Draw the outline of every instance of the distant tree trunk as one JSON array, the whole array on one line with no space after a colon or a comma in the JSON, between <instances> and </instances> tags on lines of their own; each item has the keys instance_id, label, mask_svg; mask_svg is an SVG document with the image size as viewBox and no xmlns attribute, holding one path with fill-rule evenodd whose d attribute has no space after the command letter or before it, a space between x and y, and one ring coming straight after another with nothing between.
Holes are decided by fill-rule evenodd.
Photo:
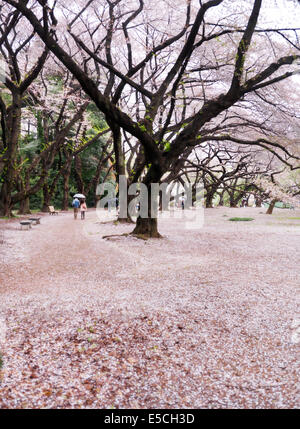
<instances>
[{"instance_id":1,"label":"distant tree trunk","mask_svg":"<svg viewBox=\"0 0 300 429\"><path fill-rule=\"evenodd\" d=\"M75 155L75 178L77 186L77 192L80 193L84 194L85 190L84 188L84 184L82 176L82 164L81 159L79 155Z\"/></svg>"},{"instance_id":2,"label":"distant tree trunk","mask_svg":"<svg viewBox=\"0 0 300 429\"><path fill-rule=\"evenodd\" d=\"M26 196L20 201L20 205L19 209L18 214L22 215L31 214L30 207L30 201L29 196ZM30 185L30 175L28 174L27 173L25 179L24 183L21 179L19 182L19 187L18 187L20 191L23 190L25 194L26 195L26 191L29 189Z\"/></svg>"},{"instance_id":3,"label":"distant tree trunk","mask_svg":"<svg viewBox=\"0 0 300 429\"><path fill-rule=\"evenodd\" d=\"M206 194L205 207L208 208L213 208L213 200L217 189L215 187L211 187L209 191L208 190Z\"/></svg>"},{"instance_id":4,"label":"distant tree trunk","mask_svg":"<svg viewBox=\"0 0 300 429\"><path fill-rule=\"evenodd\" d=\"M133 195L128 195L128 191L127 194L127 217L120 217L120 214L118 217L118 222L123 223L134 223L133 219L132 219L128 210L130 202L135 198L137 198Z\"/></svg>"},{"instance_id":5,"label":"distant tree trunk","mask_svg":"<svg viewBox=\"0 0 300 429\"><path fill-rule=\"evenodd\" d=\"M258 197L255 198L255 203L256 207L262 207L262 199Z\"/></svg>"},{"instance_id":6,"label":"distant tree trunk","mask_svg":"<svg viewBox=\"0 0 300 429\"><path fill-rule=\"evenodd\" d=\"M109 157L109 154L105 159L104 157L104 153L102 153L101 157L99 160L94 177L93 178L90 182L85 188L86 195L88 195L91 190L93 191L94 201L95 207L97 207L98 202L101 198L101 196L97 195L97 191L100 180L100 177ZM104 179L104 181L105 181L112 167L112 165L108 170Z\"/></svg>"},{"instance_id":7,"label":"distant tree trunk","mask_svg":"<svg viewBox=\"0 0 300 429\"><path fill-rule=\"evenodd\" d=\"M192 207L194 207L196 202L197 194L196 196L197 190L197 185L195 182L192 186Z\"/></svg>"},{"instance_id":8,"label":"distant tree trunk","mask_svg":"<svg viewBox=\"0 0 300 429\"><path fill-rule=\"evenodd\" d=\"M67 211L69 207L69 183L71 172L72 161L72 157L68 158L70 159L67 159L62 173L63 177L63 193L62 210L63 210Z\"/></svg>"},{"instance_id":9,"label":"distant tree trunk","mask_svg":"<svg viewBox=\"0 0 300 429\"><path fill-rule=\"evenodd\" d=\"M50 195L48 183L45 183L43 186L43 199L42 212L48 212L49 210L48 208L51 203L51 195Z\"/></svg>"},{"instance_id":10,"label":"distant tree trunk","mask_svg":"<svg viewBox=\"0 0 300 429\"><path fill-rule=\"evenodd\" d=\"M277 201L279 200L275 199L272 199L268 208L266 214L270 214L270 216L273 212L273 210Z\"/></svg>"},{"instance_id":11,"label":"distant tree trunk","mask_svg":"<svg viewBox=\"0 0 300 429\"><path fill-rule=\"evenodd\" d=\"M235 198L234 197L234 192L229 194L230 203L230 207L233 208L237 208L237 203Z\"/></svg>"},{"instance_id":12,"label":"distant tree trunk","mask_svg":"<svg viewBox=\"0 0 300 429\"><path fill-rule=\"evenodd\" d=\"M118 125L113 122L108 120L108 124L109 124L112 131L113 137L113 143L115 159L115 167L117 183L120 183L120 176L126 176L125 157L122 148L122 140L120 128ZM128 207L127 210L127 217L118 217L118 221L121 223L131 223L133 222L128 212ZM130 201L130 196L128 196L128 205ZM127 180L127 190L129 185Z\"/></svg>"},{"instance_id":13,"label":"distant tree trunk","mask_svg":"<svg viewBox=\"0 0 300 429\"><path fill-rule=\"evenodd\" d=\"M225 189L219 194L220 198L218 205L221 207L224 206L224 197Z\"/></svg>"},{"instance_id":14,"label":"distant tree trunk","mask_svg":"<svg viewBox=\"0 0 300 429\"><path fill-rule=\"evenodd\" d=\"M163 198L163 192L161 191L159 191L159 210L160 212L165 211L169 211L169 204L166 205ZM171 197L171 194L170 197L169 203L173 200L175 199Z\"/></svg>"},{"instance_id":15,"label":"distant tree trunk","mask_svg":"<svg viewBox=\"0 0 300 429\"><path fill-rule=\"evenodd\" d=\"M236 197L233 191L233 193L231 198L230 199L230 206L233 208L237 208L242 200L244 199L245 201L245 207L248 206L248 201L249 197L245 196L246 195L244 191L240 192L237 192Z\"/></svg>"},{"instance_id":16,"label":"distant tree trunk","mask_svg":"<svg viewBox=\"0 0 300 429\"><path fill-rule=\"evenodd\" d=\"M18 214L22 215L31 214L30 207L30 200L28 196L25 197L25 198L20 201L20 205L19 209ZM27 182L25 186L25 192L27 188L28 190L29 184L29 180L27 180Z\"/></svg>"},{"instance_id":17,"label":"distant tree trunk","mask_svg":"<svg viewBox=\"0 0 300 429\"><path fill-rule=\"evenodd\" d=\"M61 168L56 174L51 184L47 183L49 182L44 183L43 188L43 201L42 212L48 212L48 206L51 205L51 201L54 195L56 188L57 183L60 176L62 172Z\"/></svg>"},{"instance_id":18,"label":"distant tree trunk","mask_svg":"<svg viewBox=\"0 0 300 429\"><path fill-rule=\"evenodd\" d=\"M235 207L238 207L240 203L243 198L244 194L244 192L242 192L238 193L234 198L234 201Z\"/></svg>"},{"instance_id":19,"label":"distant tree trunk","mask_svg":"<svg viewBox=\"0 0 300 429\"><path fill-rule=\"evenodd\" d=\"M207 208L212 208L213 206L213 201L212 203L213 198L213 194L208 194L206 195L205 206Z\"/></svg>"},{"instance_id":20,"label":"distant tree trunk","mask_svg":"<svg viewBox=\"0 0 300 429\"><path fill-rule=\"evenodd\" d=\"M162 205L163 201L162 197L162 193L160 190L159 195L159 211L162 211L163 209L163 203Z\"/></svg>"}]
</instances>

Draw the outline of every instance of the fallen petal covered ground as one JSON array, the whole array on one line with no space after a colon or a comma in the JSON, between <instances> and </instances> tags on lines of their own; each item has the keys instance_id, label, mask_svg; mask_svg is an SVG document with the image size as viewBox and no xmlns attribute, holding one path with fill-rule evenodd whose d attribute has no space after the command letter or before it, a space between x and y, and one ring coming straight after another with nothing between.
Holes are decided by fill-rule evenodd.
<instances>
[{"instance_id":1,"label":"fallen petal covered ground","mask_svg":"<svg viewBox=\"0 0 300 429\"><path fill-rule=\"evenodd\" d=\"M89 211L85 221L73 221L71 213L42 217L41 224L28 231L19 231L17 221L0 221L0 331L0 352L4 363L0 378L0 408L294 408L299 407L297 351L299 347L297 302L300 280L300 222L290 217L299 217L299 211L277 210L271 217L263 214L261 209L206 209L204 228L197 230L185 230L183 219L160 220L159 227L164 239L143 241L132 237L117 237L111 241L103 240L102 235L130 233L132 225L101 224L94 211ZM248 216L256 219L251 222L228 222L231 216Z\"/></svg>"}]
</instances>

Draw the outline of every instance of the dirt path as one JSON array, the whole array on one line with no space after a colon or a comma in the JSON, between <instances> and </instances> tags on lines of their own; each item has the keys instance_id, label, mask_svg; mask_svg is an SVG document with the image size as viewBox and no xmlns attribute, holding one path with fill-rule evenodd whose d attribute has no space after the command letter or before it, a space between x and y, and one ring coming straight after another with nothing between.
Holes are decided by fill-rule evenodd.
<instances>
[{"instance_id":1,"label":"dirt path","mask_svg":"<svg viewBox=\"0 0 300 429\"><path fill-rule=\"evenodd\" d=\"M0 222L0 318L0 351L3 355L4 364L0 386L0 408L76 407L125 408L232 408L290 408L299 407L296 351L298 343L297 289L300 283L300 220L290 218L300 216L300 211L279 210L271 217L260 213L261 209L208 209L205 213L205 226L197 231L183 229L183 220L160 220L160 230L166 238L146 242L132 238L120 238L113 241L101 240L102 235L129 232L133 226L115 226L111 224L100 224L95 212L89 212L86 221L73 221L71 213L42 217L42 224L29 231L19 231L15 222ZM227 222L230 215L255 217L253 222Z\"/></svg>"}]
</instances>

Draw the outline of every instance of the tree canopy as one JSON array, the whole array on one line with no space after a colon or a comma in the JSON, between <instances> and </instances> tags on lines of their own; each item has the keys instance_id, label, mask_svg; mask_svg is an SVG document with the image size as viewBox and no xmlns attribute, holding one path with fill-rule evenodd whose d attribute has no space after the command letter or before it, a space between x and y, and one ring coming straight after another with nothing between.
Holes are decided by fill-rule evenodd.
<instances>
[{"instance_id":1,"label":"tree canopy","mask_svg":"<svg viewBox=\"0 0 300 429\"><path fill-rule=\"evenodd\" d=\"M293 170L299 168L299 148L297 137L299 126L299 92L296 88L299 81L299 31L290 15L299 8L297 2L289 2L286 22L277 16L283 2L272 2L272 10L263 0L245 1L212 0L199 2L194 0L168 2L164 0L145 2L141 0L93 0L72 2L73 8L61 1L6 0L2 4L0 51L9 66L9 74L4 81L5 93L13 99L10 109L2 96L1 117L3 148L1 202L3 214L8 213L14 203L32 195L46 183L49 170L59 153L63 154L68 169L72 168L68 154L75 157L79 147L77 143L70 148L70 139L88 143L87 136L99 139L102 133L111 133L111 158L109 145L105 146L106 162L111 159L117 177L126 174L128 185L141 180L146 186L166 180L168 176L174 180L184 176L190 179L187 171L193 167L207 183L207 194L214 194L232 179L231 188L252 185L256 173L269 174L286 168ZM14 138L11 130L19 130L23 105L27 103L26 109L36 109L42 105L41 96L46 80L56 75L58 69L63 83L61 101L78 96L71 107L67 100L61 104L71 112L62 122L59 115L53 118L56 125L54 141L38 155L41 161L33 161L45 166L35 184L26 183L22 191L14 193L12 178L17 176L15 165L20 134ZM138 217L135 232L158 237L156 219ZM96 109L102 121L98 137L89 130L95 129L91 117L87 120L88 110ZM80 185L80 163L77 156L77 181ZM18 112L13 114L15 125L10 126L9 111ZM32 61L37 60L30 70L25 58ZM18 34L18 25L27 30ZM206 163L208 152L214 159ZM44 130L50 127L44 121ZM22 55L21 66L17 62ZM42 111L47 111L44 103ZM79 119L82 127L77 127Z\"/></svg>"}]
</instances>

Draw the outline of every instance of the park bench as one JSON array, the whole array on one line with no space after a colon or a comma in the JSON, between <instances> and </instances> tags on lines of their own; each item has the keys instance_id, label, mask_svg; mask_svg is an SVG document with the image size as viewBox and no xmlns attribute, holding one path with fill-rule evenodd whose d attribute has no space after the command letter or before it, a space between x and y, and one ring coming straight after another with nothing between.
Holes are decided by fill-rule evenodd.
<instances>
[{"instance_id":1,"label":"park bench","mask_svg":"<svg viewBox=\"0 0 300 429\"><path fill-rule=\"evenodd\" d=\"M40 217L31 217L33 218L29 218L29 222L30 221L35 224L40 224Z\"/></svg>"},{"instance_id":2,"label":"park bench","mask_svg":"<svg viewBox=\"0 0 300 429\"><path fill-rule=\"evenodd\" d=\"M23 227L27 227L25 228L28 229L32 228L31 223L32 225L32 221L30 220L23 220L25 221L20 221L21 229L22 231Z\"/></svg>"},{"instance_id":3,"label":"park bench","mask_svg":"<svg viewBox=\"0 0 300 429\"><path fill-rule=\"evenodd\" d=\"M53 206L48 206L50 216L51 215L56 215L54 214L58 215L58 211L55 210Z\"/></svg>"}]
</instances>

